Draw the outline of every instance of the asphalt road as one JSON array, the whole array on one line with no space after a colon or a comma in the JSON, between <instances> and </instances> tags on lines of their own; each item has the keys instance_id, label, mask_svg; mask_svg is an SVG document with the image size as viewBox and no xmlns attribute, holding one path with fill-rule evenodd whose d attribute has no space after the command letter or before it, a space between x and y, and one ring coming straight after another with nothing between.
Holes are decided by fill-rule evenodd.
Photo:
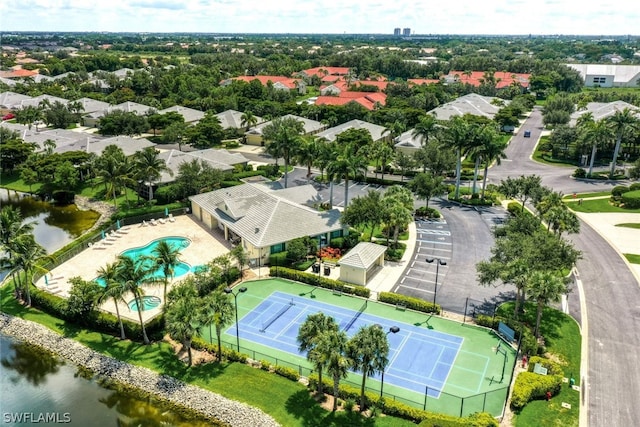
<instances>
[{"instance_id":1,"label":"asphalt road","mask_svg":"<svg viewBox=\"0 0 640 427\"><path fill-rule=\"evenodd\" d=\"M588 422L590 426L640 426L640 410L638 406L640 393L640 371L637 354L640 349L640 285L620 256L604 239L585 223L581 222L581 233L570 237L576 248L582 251L583 257L576 265L582 284L586 313L579 311L578 290L568 296L570 312L576 319L582 319L583 339L588 339L588 378L581 378L583 390L588 389ZM503 177L535 174L541 176L543 185L566 194L593 191L610 190L617 183L611 182L576 180L569 177L574 169L543 165L529 159L535 144L542 130L542 118L539 110L534 110L506 151L508 160L490 170L488 179L497 184ZM524 138L524 129L531 130L531 138Z\"/></svg>"},{"instance_id":2,"label":"asphalt road","mask_svg":"<svg viewBox=\"0 0 640 427\"><path fill-rule=\"evenodd\" d=\"M620 256L607 242L585 223L581 221L581 232L570 238L583 255L576 267L582 283L582 296L577 288L569 296L569 312L581 324L588 347L588 378L580 378L583 400L587 395L588 421L590 426L640 426L640 410L638 406L640 391L640 371L637 353L640 349L640 285ZM488 258L493 241L491 228L504 213L498 209L489 209L481 213L472 209L452 206L446 202L435 200L433 204L437 204L444 216L452 244L447 267L439 270L438 302L451 311L463 312L467 296L472 295L486 310L503 299L513 299L513 289L505 287L485 288L477 286L475 264L482 259ZM539 109L535 109L514 137L506 151L508 158L489 170L488 181L498 185L503 178L535 174L541 176L542 184L565 194L609 190L618 183L612 182L577 180L570 177L574 168L550 166L531 161L530 157L542 130L542 117ZM351 182L349 199L372 189L384 190ZM306 181L306 170L296 169L289 179L299 184ZM343 206L343 186L334 186L334 205ZM426 267L423 278L433 277L434 264L418 264L418 270ZM427 290L430 283L425 281L423 293L428 301L433 294ZM320 186L323 196L328 198L329 188ZM586 313L581 310L578 296L584 300ZM524 138L524 130L531 130L531 138ZM418 248L413 258L421 256Z\"/></svg>"}]
</instances>

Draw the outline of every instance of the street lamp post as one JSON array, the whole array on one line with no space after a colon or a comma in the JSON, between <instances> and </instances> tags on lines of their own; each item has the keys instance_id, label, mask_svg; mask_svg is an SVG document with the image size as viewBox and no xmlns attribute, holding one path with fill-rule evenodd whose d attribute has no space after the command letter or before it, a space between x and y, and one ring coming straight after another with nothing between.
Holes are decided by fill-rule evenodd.
<instances>
[{"instance_id":1,"label":"street lamp post","mask_svg":"<svg viewBox=\"0 0 640 427\"><path fill-rule=\"evenodd\" d=\"M394 334L400 331L400 328L397 326L391 326L387 332L385 336L386 336L390 333L392 333ZM384 373L385 369L383 366L381 380L381 384L380 397L384 396L383 395L384 377Z\"/></svg>"},{"instance_id":2,"label":"street lamp post","mask_svg":"<svg viewBox=\"0 0 640 427\"><path fill-rule=\"evenodd\" d=\"M228 294L232 294L234 296L235 310L236 329L237 345L237 351L240 352L239 341L239 330L238 315L237 296L241 293L243 293L247 291L247 287L242 287L237 290L239 291L234 293L232 289L229 287L224 288L224 292Z\"/></svg>"},{"instance_id":3,"label":"street lamp post","mask_svg":"<svg viewBox=\"0 0 640 427\"><path fill-rule=\"evenodd\" d=\"M432 263L436 260L437 260L436 267L436 275L434 289L434 296L433 301L434 309L436 304L437 288L438 281L439 267L440 265L444 266L448 264L440 258L427 258L425 262Z\"/></svg>"}]
</instances>

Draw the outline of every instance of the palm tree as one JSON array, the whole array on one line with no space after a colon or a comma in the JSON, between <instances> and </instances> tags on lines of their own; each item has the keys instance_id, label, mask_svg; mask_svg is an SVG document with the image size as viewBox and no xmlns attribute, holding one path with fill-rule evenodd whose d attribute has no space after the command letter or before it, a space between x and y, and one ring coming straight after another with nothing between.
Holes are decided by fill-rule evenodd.
<instances>
[{"instance_id":1,"label":"palm tree","mask_svg":"<svg viewBox=\"0 0 640 427\"><path fill-rule=\"evenodd\" d=\"M151 201L153 198L153 185L161 176L162 172L168 172L171 176L173 173L167 166L164 160L158 157L160 152L153 147L145 147L142 151L138 151L135 155L135 162L134 167L137 172L136 174L149 188L148 194L149 196L148 200Z\"/></svg>"},{"instance_id":2,"label":"palm tree","mask_svg":"<svg viewBox=\"0 0 640 427\"><path fill-rule=\"evenodd\" d=\"M457 158L456 169L455 198L459 199L460 188L461 168L462 158L467 148L469 133L469 124L463 117L455 116L450 119L448 124L443 133L443 143L447 146L455 149Z\"/></svg>"},{"instance_id":3,"label":"palm tree","mask_svg":"<svg viewBox=\"0 0 640 427\"><path fill-rule=\"evenodd\" d=\"M126 158L121 151L110 154L103 153L101 157L97 159L96 163L98 182L105 184L105 193L113 198L114 204L117 210L117 199L123 178L127 176L126 169Z\"/></svg>"},{"instance_id":4,"label":"palm tree","mask_svg":"<svg viewBox=\"0 0 640 427\"><path fill-rule=\"evenodd\" d=\"M33 124L43 119L43 109L39 106L28 105L15 110L14 109L15 118L16 122L22 124L26 124L29 130L31 130ZM37 123L36 125L36 133L38 130Z\"/></svg>"},{"instance_id":5,"label":"palm tree","mask_svg":"<svg viewBox=\"0 0 640 427\"><path fill-rule=\"evenodd\" d=\"M4 256L2 260L2 264L9 267L13 266L13 259L12 244L22 236L29 235L33 232L34 222L25 223L20 210L10 205L3 207L0 211L0 252L4 252ZM18 282L14 277L14 285L18 291Z\"/></svg>"},{"instance_id":6,"label":"palm tree","mask_svg":"<svg viewBox=\"0 0 640 427\"><path fill-rule=\"evenodd\" d=\"M329 163L327 169L327 173L331 181L342 178L345 182L345 196L344 207L348 207L348 198L349 180L364 170L366 166L365 160L362 156L353 154L353 148L349 145L340 149L334 160ZM330 204L333 204L331 199Z\"/></svg>"},{"instance_id":7,"label":"palm tree","mask_svg":"<svg viewBox=\"0 0 640 427\"><path fill-rule=\"evenodd\" d=\"M609 117L608 120L612 130L616 135L616 141L610 171L610 178L612 179L615 172L615 168L621 144L623 133L628 130L637 129L640 125L640 121L637 116L638 112L628 108L624 108L623 110L619 110L614 113L614 115Z\"/></svg>"},{"instance_id":8,"label":"palm tree","mask_svg":"<svg viewBox=\"0 0 640 427\"><path fill-rule=\"evenodd\" d=\"M248 132L251 127L256 125L258 123L258 119L251 111L247 110L241 116L241 126L245 127L245 132Z\"/></svg>"},{"instance_id":9,"label":"palm tree","mask_svg":"<svg viewBox=\"0 0 640 427\"><path fill-rule=\"evenodd\" d=\"M311 176L311 168L315 165L320 153L320 144L324 142L318 142L317 138L311 135L305 135L301 137L301 143L294 157L294 161L298 164L306 166L307 170L306 178L307 176L307 183Z\"/></svg>"},{"instance_id":10,"label":"palm tree","mask_svg":"<svg viewBox=\"0 0 640 427\"><path fill-rule=\"evenodd\" d=\"M419 122L415 126L412 132L412 137L417 138L422 142L422 146L428 144L430 136L431 136L435 133L437 124L435 117L431 114L428 114L422 117L421 117Z\"/></svg>"},{"instance_id":11,"label":"palm tree","mask_svg":"<svg viewBox=\"0 0 640 427\"><path fill-rule=\"evenodd\" d=\"M203 313L203 325L215 326L218 348L218 362L222 361L221 334L222 328L228 325L234 321L235 307L228 295L219 290L216 290L207 296L201 301Z\"/></svg>"},{"instance_id":12,"label":"palm tree","mask_svg":"<svg viewBox=\"0 0 640 427\"><path fill-rule=\"evenodd\" d=\"M501 163L501 159L506 159L507 157L505 151L508 145L507 141L502 140L499 134L495 133L490 138L484 139L483 145L478 152L484 162L483 182L482 184L481 199L484 199L485 195L486 186L489 166L494 162L499 166Z\"/></svg>"},{"instance_id":13,"label":"palm tree","mask_svg":"<svg viewBox=\"0 0 640 427\"><path fill-rule=\"evenodd\" d=\"M582 137L584 141L590 143L592 148L591 153L589 168L587 176L591 176L592 175L595 158L598 149L606 145L614 136L614 134L608 123L604 120L587 122L583 127Z\"/></svg>"},{"instance_id":14,"label":"palm tree","mask_svg":"<svg viewBox=\"0 0 640 427\"><path fill-rule=\"evenodd\" d=\"M169 294L170 301L165 305L164 310L166 327L167 331L172 338L182 343L183 347L187 349L188 357L188 366L192 366L192 341L194 336L200 335L203 324L203 320L202 311L199 309L200 303L196 290L190 283L185 282L174 288Z\"/></svg>"},{"instance_id":15,"label":"palm tree","mask_svg":"<svg viewBox=\"0 0 640 427\"><path fill-rule=\"evenodd\" d=\"M25 282L22 286L26 296L26 302L27 306L31 306L31 300L30 287L33 283L33 273L37 270L43 271L46 275L47 270L40 265L41 262L52 260L46 254L46 250L39 244L35 240L33 234L25 234L16 239L11 242L9 249L15 257L12 261L13 266L20 268L25 272Z\"/></svg>"},{"instance_id":16,"label":"palm tree","mask_svg":"<svg viewBox=\"0 0 640 427\"><path fill-rule=\"evenodd\" d=\"M179 265L181 261L179 260L180 248L170 244L165 240L161 240L157 245L152 252L153 257L157 266L161 268L163 272L163 283L164 285L163 300L166 301L167 295L167 286L169 281L172 280L175 272L175 267Z\"/></svg>"},{"instance_id":17,"label":"palm tree","mask_svg":"<svg viewBox=\"0 0 640 427\"><path fill-rule=\"evenodd\" d=\"M304 124L292 117L286 117L284 118L278 118L272 121L272 123L264 127L263 132L263 136L265 140L270 141L270 143L267 147L267 152L276 158L276 164L279 157L283 157L285 170L284 177L284 185L286 189L288 185L288 168L291 160L296 154L302 144L300 136L304 133Z\"/></svg>"},{"instance_id":18,"label":"palm tree","mask_svg":"<svg viewBox=\"0 0 640 427\"><path fill-rule=\"evenodd\" d=\"M336 411L339 391L339 385L340 379L346 378L351 361L346 357L347 345L348 340L346 334L342 331L327 331L321 334L318 346L321 351L325 352L326 366L327 373L333 378L333 394L334 398L332 411Z\"/></svg>"},{"instance_id":19,"label":"palm tree","mask_svg":"<svg viewBox=\"0 0 640 427\"><path fill-rule=\"evenodd\" d=\"M351 365L354 370L362 372L361 395L360 410L365 411L365 388L366 378L384 370L388 362L389 346L385 332L377 325L362 326L357 333L350 339L347 345L347 355L351 361Z\"/></svg>"},{"instance_id":20,"label":"palm tree","mask_svg":"<svg viewBox=\"0 0 640 427\"><path fill-rule=\"evenodd\" d=\"M139 319L142 331L144 345L148 345L150 343L142 317L142 309L144 305L142 299L144 292L142 285L156 282L151 276L151 270L149 266L148 258L142 257L135 259L125 255L120 255L117 260L117 278L122 284L125 290L133 294L138 310Z\"/></svg>"},{"instance_id":21,"label":"palm tree","mask_svg":"<svg viewBox=\"0 0 640 427\"><path fill-rule=\"evenodd\" d=\"M567 286L564 278L553 272L547 271L536 271L530 276L527 291L528 296L536 300L537 306L535 333L536 338L539 338L540 332L540 324L544 307L551 302L559 302L562 294L567 294Z\"/></svg>"},{"instance_id":22,"label":"palm tree","mask_svg":"<svg viewBox=\"0 0 640 427\"><path fill-rule=\"evenodd\" d=\"M97 302L101 303L108 298L112 298L114 303L120 329L120 334L122 341L126 338L122 320L119 312L118 301L126 303L123 297L127 290L123 283L118 280L118 272L117 263L109 263L97 270L98 278L103 280L105 284L103 291Z\"/></svg>"},{"instance_id":23,"label":"palm tree","mask_svg":"<svg viewBox=\"0 0 640 427\"><path fill-rule=\"evenodd\" d=\"M334 318L321 312L309 315L300 327L297 336L298 349L300 353L307 352L307 359L314 365L314 369L318 372L318 394L322 395L322 373L327 361L324 352L318 349L322 334L327 333L339 333L339 327Z\"/></svg>"}]
</instances>

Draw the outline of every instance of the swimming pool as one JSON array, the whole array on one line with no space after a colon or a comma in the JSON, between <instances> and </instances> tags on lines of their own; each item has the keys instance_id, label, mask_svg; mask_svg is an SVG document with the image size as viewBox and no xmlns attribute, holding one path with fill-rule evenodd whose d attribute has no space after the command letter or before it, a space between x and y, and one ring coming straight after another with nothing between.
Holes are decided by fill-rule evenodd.
<instances>
[{"instance_id":1,"label":"swimming pool","mask_svg":"<svg viewBox=\"0 0 640 427\"><path fill-rule=\"evenodd\" d=\"M189 246L191 242L189 239L182 237L165 237L153 241L144 246L131 248L124 251L119 255L127 256L135 260L141 257L153 257L153 251L161 241L166 241L171 246L175 248L177 247L181 250ZM176 278L180 277L192 271L192 267L187 263L181 262L174 267L174 272L173 277ZM162 268L158 268L151 273L150 277L158 279L164 278L164 274ZM100 286L105 287L107 283L101 278L96 278L95 280Z\"/></svg>"},{"instance_id":2,"label":"swimming pool","mask_svg":"<svg viewBox=\"0 0 640 427\"><path fill-rule=\"evenodd\" d=\"M148 296L146 295L141 297L142 303L142 311L149 310L158 307L161 301L159 297L155 296ZM128 302L129 309L133 311L138 311L138 306L137 301L134 299Z\"/></svg>"}]
</instances>

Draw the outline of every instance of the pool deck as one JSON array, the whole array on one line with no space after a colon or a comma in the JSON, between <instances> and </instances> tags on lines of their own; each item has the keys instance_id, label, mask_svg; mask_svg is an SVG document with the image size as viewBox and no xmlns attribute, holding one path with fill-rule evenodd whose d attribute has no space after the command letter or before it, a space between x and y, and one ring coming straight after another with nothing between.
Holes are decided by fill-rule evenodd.
<instances>
[{"instance_id":1,"label":"pool deck","mask_svg":"<svg viewBox=\"0 0 640 427\"><path fill-rule=\"evenodd\" d=\"M78 276L85 280L91 280L97 277L97 270L105 265L116 261L118 254L131 248L144 246L156 239L167 237L186 237L192 243L181 251L180 260L194 266L206 264L216 257L228 253L232 247L230 243L223 241L222 233L217 230L210 231L205 228L195 219L188 215L182 215L174 218L173 222L167 220L154 226L149 224L145 226L138 224L131 225L121 228L119 233L114 234L89 247L79 254L49 272L45 282L45 277L40 278L36 283L37 287L63 297L68 297L71 286L68 279ZM124 303L120 302L118 307L122 317L138 322L138 312L130 310ZM158 296L162 301L163 295L163 285L154 286L144 286L145 295ZM162 304L157 308L142 311L144 322L160 313ZM113 299L109 299L100 307L104 310L115 314L115 306ZM123 298L128 302L134 298L129 294ZM174 283L180 281L183 277L172 280Z\"/></svg>"}]
</instances>

